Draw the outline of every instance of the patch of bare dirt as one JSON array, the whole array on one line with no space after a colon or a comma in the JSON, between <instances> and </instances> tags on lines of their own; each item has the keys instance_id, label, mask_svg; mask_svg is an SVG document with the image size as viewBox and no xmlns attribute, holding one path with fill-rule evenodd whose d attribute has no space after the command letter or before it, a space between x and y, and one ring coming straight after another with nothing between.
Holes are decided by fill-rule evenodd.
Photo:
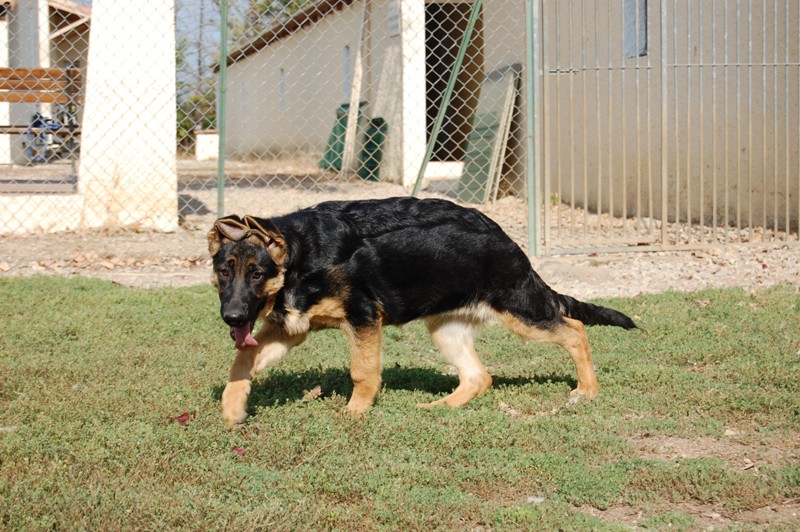
<instances>
[{"instance_id":1,"label":"patch of bare dirt","mask_svg":"<svg viewBox=\"0 0 800 532\"><path fill-rule=\"evenodd\" d=\"M800 452L800 445L791 445L781 448L760 444L747 445L739 442L732 438L722 439L717 439L709 437L685 438L670 436L640 436L629 441L637 449L641 456L669 461L680 459L705 458L715 458L724 461L733 469L744 471L757 471L760 466L784 463L788 460L798 460ZM736 431L729 431L732 435Z\"/></svg>"},{"instance_id":2,"label":"patch of bare dirt","mask_svg":"<svg viewBox=\"0 0 800 532\"><path fill-rule=\"evenodd\" d=\"M54 234L32 234L21 236L0 236L0 276L45 274L90 276L136 287L186 286L207 283L210 275L205 236L215 217L217 190L198 177L197 183L182 190L179 200L182 214L180 229L170 234L130 230L72 231ZM800 248L792 245L766 243L759 247L735 245L704 251L625 253L553 256L533 259L534 268L555 290L583 299L607 297L626 297L669 290L693 291L705 288L738 286L752 288L784 283L800 287ZM259 186L227 187L225 193L225 212L269 216L284 214L328 200L366 199L408 195L408 191L396 184L334 181L298 180L287 173L286 180L265 182ZM505 197L481 209L500 224L523 249L527 249L527 211L525 202L515 197ZM446 197L440 193L423 193L423 197ZM247 166L237 178L249 177Z\"/></svg>"},{"instance_id":3,"label":"patch of bare dirt","mask_svg":"<svg viewBox=\"0 0 800 532\"><path fill-rule=\"evenodd\" d=\"M712 506L695 503L680 504L673 508L650 508L646 511L626 505L616 505L604 510L600 510L590 506L583 506L578 509L588 515L632 529L640 529L642 522L654 516L676 510L693 518L697 530L720 530L733 528L758 529L768 528L782 530L797 530L800 522L800 499L794 499L754 510L740 512L734 515L725 515Z\"/></svg>"}]
</instances>

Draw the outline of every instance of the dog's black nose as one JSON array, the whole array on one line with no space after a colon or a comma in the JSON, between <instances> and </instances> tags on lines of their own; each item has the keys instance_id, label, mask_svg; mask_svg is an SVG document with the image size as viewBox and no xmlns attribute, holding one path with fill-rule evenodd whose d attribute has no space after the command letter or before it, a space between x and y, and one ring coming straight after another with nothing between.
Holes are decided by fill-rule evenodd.
<instances>
[{"instance_id":1,"label":"dog's black nose","mask_svg":"<svg viewBox=\"0 0 800 532\"><path fill-rule=\"evenodd\" d=\"M246 324L248 320L246 315L243 311L239 310L231 310L229 311L223 312L222 317L225 323L233 327L240 327Z\"/></svg>"}]
</instances>

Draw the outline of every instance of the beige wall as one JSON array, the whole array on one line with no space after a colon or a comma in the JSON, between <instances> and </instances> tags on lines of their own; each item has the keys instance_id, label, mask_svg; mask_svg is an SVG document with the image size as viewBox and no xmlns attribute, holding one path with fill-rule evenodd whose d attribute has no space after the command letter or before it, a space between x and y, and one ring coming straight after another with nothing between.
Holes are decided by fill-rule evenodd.
<instances>
[{"instance_id":1,"label":"beige wall","mask_svg":"<svg viewBox=\"0 0 800 532\"><path fill-rule=\"evenodd\" d=\"M345 48L349 46L351 65L359 46L358 38L361 21L361 4L356 3L336 13L323 18L312 28L306 29L271 45L266 49L228 66L228 95L226 144L230 155L294 155L295 151L309 152L316 157L321 156L335 119L335 111L338 106L350 102L345 83Z\"/></svg>"},{"instance_id":2,"label":"beige wall","mask_svg":"<svg viewBox=\"0 0 800 532\"><path fill-rule=\"evenodd\" d=\"M622 57L622 0L545 2L544 76L543 89L545 177L551 199L630 216L636 215L724 224L784 225L788 206L797 225L799 140L798 2L787 0L770 3L765 13L762 3L755 3L752 14L743 3L737 20L736 5L723 0L681 3L677 12L670 2L665 23L666 47L662 46L660 3L651 3L648 56L629 59ZM773 8L778 6L777 26Z\"/></svg>"},{"instance_id":3,"label":"beige wall","mask_svg":"<svg viewBox=\"0 0 800 532\"><path fill-rule=\"evenodd\" d=\"M265 49L228 67L228 126L225 143L230 156L305 157L314 160L321 158L335 121L336 110L342 103L349 103L352 69L361 45L359 40L361 27L364 20L363 3L356 2L340 11L329 14L314 25L272 44ZM367 101L366 117L384 117L388 125L381 175L386 180L401 181L411 168L418 168L424 149L409 129L424 121L424 41L417 20L421 2L402 0L371 0L366 18L366 39L363 57L363 83L362 100ZM393 31L398 24L404 26L407 37ZM348 48L349 62L344 58Z\"/></svg>"},{"instance_id":4,"label":"beige wall","mask_svg":"<svg viewBox=\"0 0 800 532\"><path fill-rule=\"evenodd\" d=\"M227 148L230 156L295 157L298 152L314 160L321 157L335 119L335 108L348 101L344 69L344 48L349 46L352 65L358 50L364 3L356 2L341 11L329 14L314 25L272 44L265 49L228 67L228 113ZM425 122L425 59L424 0L371 0L367 12L362 99L367 101L366 116L384 118L388 125L381 174L382 179L411 185L416 178L426 147ZM515 62L524 63L524 25L509 32L509 20L524 21L524 4L514 0L487 0L476 30L478 49L469 54L460 85L466 97L466 107L474 107L483 73ZM521 142L516 142L516 165L510 169L516 175L523 175Z\"/></svg>"}]
</instances>

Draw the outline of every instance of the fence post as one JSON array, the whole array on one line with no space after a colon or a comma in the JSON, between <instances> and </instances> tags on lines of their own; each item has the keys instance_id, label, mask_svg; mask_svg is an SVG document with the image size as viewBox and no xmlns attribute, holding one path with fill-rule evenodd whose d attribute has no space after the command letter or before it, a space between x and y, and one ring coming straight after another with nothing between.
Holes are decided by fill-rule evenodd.
<instances>
[{"instance_id":1,"label":"fence post","mask_svg":"<svg viewBox=\"0 0 800 532\"><path fill-rule=\"evenodd\" d=\"M536 43L539 37L539 25L538 0L526 0L526 83L527 95L526 99L527 119L527 134L526 138L527 166L526 171L527 175L528 251L529 258L539 256L537 228L540 219L539 202L537 195L538 188L536 166L538 162L535 152L535 147L538 118L537 96L536 85L539 79Z\"/></svg>"},{"instance_id":2,"label":"fence post","mask_svg":"<svg viewBox=\"0 0 800 532\"><path fill-rule=\"evenodd\" d=\"M227 44L228 36L228 9L229 5L227 0L220 0L220 54L216 120L217 124L218 136L217 183L217 218L224 217L225 151L225 140L226 136L225 117L227 87L227 58L228 48Z\"/></svg>"}]
</instances>

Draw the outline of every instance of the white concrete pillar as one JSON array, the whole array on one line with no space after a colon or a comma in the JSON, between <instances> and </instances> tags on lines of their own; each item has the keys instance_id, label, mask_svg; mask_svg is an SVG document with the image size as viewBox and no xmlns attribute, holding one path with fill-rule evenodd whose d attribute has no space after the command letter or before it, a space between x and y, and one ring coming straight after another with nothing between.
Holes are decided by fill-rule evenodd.
<instances>
[{"instance_id":1,"label":"white concrete pillar","mask_svg":"<svg viewBox=\"0 0 800 532\"><path fill-rule=\"evenodd\" d=\"M134 225L166 231L176 230L178 220L176 158L176 85L174 0L141 0L133 3L115 0L93 0L92 16L82 131L78 191L84 198L81 225L85 227Z\"/></svg>"},{"instance_id":2,"label":"white concrete pillar","mask_svg":"<svg viewBox=\"0 0 800 532\"><path fill-rule=\"evenodd\" d=\"M401 0L402 42L402 76L403 80L402 103L402 184L407 187L413 186L419 171L426 149L426 133L425 46L425 0Z\"/></svg>"}]
</instances>

